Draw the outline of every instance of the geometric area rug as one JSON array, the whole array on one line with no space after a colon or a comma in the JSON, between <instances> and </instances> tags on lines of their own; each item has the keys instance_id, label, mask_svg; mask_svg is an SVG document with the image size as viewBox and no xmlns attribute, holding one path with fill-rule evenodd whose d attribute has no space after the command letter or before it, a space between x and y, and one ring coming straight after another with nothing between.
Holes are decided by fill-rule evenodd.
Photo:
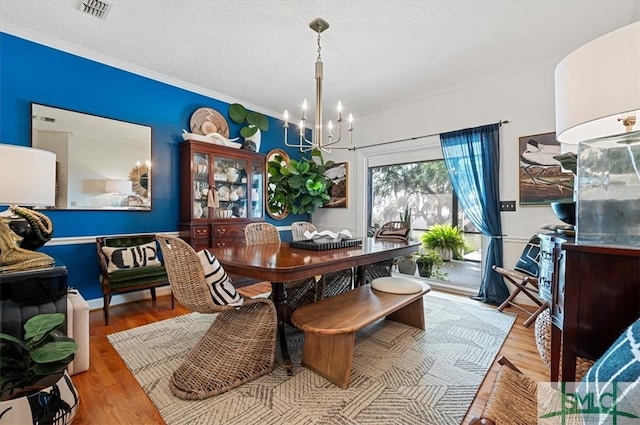
<instances>
[{"instance_id":1,"label":"geometric area rug","mask_svg":"<svg viewBox=\"0 0 640 425\"><path fill-rule=\"evenodd\" d=\"M214 316L193 313L108 335L110 341L168 425L197 424L257 424L261 425L334 424L350 425L363 424L424 424L437 425L460 424L515 320L514 314L500 312L467 299L452 300L431 292L424 297L426 327L424 331L391 321L381 320L357 332L350 387L341 389L300 365L304 333L287 326L287 340L293 365L293 376L287 376L277 348L275 371L228 392L201 401L186 401L173 396L168 385L171 374L178 368L186 354L208 328Z\"/></svg>"}]
</instances>

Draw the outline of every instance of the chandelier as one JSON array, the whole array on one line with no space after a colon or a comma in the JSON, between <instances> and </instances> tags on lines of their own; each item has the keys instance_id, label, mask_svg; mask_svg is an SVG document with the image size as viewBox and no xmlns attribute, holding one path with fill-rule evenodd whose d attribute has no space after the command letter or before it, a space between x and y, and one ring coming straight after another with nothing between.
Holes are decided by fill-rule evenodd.
<instances>
[{"instance_id":1,"label":"chandelier","mask_svg":"<svg viewBox=\"0 0 640 425\"><path fill-rule=\"evenodd\" d=\"M315 117L315 121L312 140L308 140L305 136L305 131L307 119L307 100L305 99L302 106L302 113L299 122L299 135L297 143L289 143L287 138L289 125L289 117L287 109L284 113L284 142L286 146L298 148L300 152L304 152L317 149L330 153L332 149L346 149L353 150L352 138L353 126L353 119L352 114L348 114L348 136L349 142L348 146L334 146L342 141L342 103L338 101L337 106L336 131L337 135L333 135L334 125L332 121L328 121L327 128L328 132L326 140L323 139L322 96L323 63L321 56L321 33L329 28L329 23L321 18L317 18L310 23L309 27L317 33L318 54L315 66L316 92Z\"/></svg>"}]
</instances>

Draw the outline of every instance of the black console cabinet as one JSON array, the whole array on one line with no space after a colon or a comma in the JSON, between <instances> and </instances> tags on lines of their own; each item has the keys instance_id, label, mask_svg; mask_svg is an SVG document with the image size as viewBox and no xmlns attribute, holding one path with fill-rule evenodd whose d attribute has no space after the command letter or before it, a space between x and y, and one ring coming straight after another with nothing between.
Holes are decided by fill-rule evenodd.
<instances>
[{"instance_id":1,"label":"black console cabinet","mask_svg":"<svg viewBox=\"0 0 640 425\"><path fill-rule=\"evenodd\" d=\"M0 273L0 331L18 337L23 337L23 324L30 318L38 314L60 312L66 315L67 302L66 298L67 288L67 270L64 264L56 263L52 267ZM63 330L67 328L63 324Z\"/></svg>"}]
</instances>

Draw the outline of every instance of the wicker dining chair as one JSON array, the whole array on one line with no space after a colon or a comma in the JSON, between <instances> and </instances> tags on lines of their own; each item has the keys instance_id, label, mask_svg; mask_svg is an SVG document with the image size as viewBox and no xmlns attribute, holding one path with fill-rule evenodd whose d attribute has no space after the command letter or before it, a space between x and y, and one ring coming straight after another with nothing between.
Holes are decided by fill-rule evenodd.
<instances>
[{"instance_id":1,"label":"wicker dining chair","mask_svg":"<svg viewBox=\"0 0 640 425\"><path fill-rule=\"evenodd\" d=\"M539 408L544 412L558 411L562 403L561 393L546 385L540 385L521 371L504 357L500 357L497 361L500 365L492 390L480 417L471 418L470 425L512 425L537 424L539 420ZM572 419L567 425L579 425ZM573 415L567 415L570 420Z\"/></svg>"},{"instance_id":2,"label":"wicker dining chair","mask_svg":"<svg viewBox=\"0 0 640 425\"><path fill-rule=\"evenodd\" d=\"M284 282L284 287L287 294L287 305L290 312L302 306L314 302L317 298L318 289L316 279L313 277L303 279ZM252 245L275 243L281 243L279 232L276 227L269 223L261 222L256 223L251 223L245 226L244 232L245 236L245 243L247 246ZM290 314L287 314L287 321Z\"/></svg>"},{"instance_id":3,"label":"wicker dining chair","mask_svg":"<svg viewBox=\"0 0 640 425\"><path fill-rule=\"evenodd\" d=\"M544 424L583 425L593 423L616 423L616 412L631 414L639 413L640 386L631 384L640 382L640 359L637 352L637 340L640 333L640 317L619 334L608 349L593 363L583 365L586 369L577 387L555 385L558 383L537 382L524 374L514 365L503 357L498 359L499 368L486 403L480 416L472 419L469 425L517 425L542 423L541 418L545 418ZM603 399L608 399L613 396L612 409L605 409ZM592 406L594 396L602 404L586 409L587 405ZM548 313L542 312L536 319L536 323ZM576 406L570 406L572 401Z\"/></svg>"},{"instance_id":4,"label":"wicker dining chair","mask_svg":"<svg viewBox=\"0 0 640 425\"><path fill-rule=\"evenodd\" d=\"M333 296L346 292L353 289L353 277L354 273L352 268L348 268L340 271L324 274L318 282L318 288L316 300ZM316 226L311 223L303 221L291 223L292 237L294 241L306 240L307 238L303 235L307 231L312 232L317 231Z\"/></svg>"},{"instance_id":5,"label":"wicker dining chair","mask_svg":"<svg viewBox=\"0 0 640 425\"><path fill-rule=\"evenodd\" d=\"M275 342L277 327L276 308L270 299L256 299L244 298L242 306L237 307L221 306L214 303L206 282L203 268L195 251L184 241L174 237L157 235L157 239L160 245L173 295L185 307L193 311L206 314L217 314L210 327L187 355L184 361L173 374L170 380L170 390L177 397L188 400L201 400L225 392L272 371L274 366Z\"/></svg>"},{"instance_id":6,"label":"wicker dining chair","mask_svg":"<svg viewBox=\"0 0 640 425\"><path fill-rule=\"evenodd\" d=\"M376 239L400 241L407 241L410 230L410 226L408 222L402 221L392 221L386 223L377 230L374 236ZM392 276L392 268L394 260L392 259L372 264L365 267L365 281L368 285L377 278Z\"/></svg>"}]
</instances>

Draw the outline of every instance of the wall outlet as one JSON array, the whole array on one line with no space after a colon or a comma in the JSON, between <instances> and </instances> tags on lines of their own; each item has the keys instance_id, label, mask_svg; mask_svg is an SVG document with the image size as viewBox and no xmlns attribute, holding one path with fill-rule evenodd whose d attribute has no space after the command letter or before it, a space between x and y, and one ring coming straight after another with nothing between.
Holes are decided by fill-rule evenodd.
<instances>
[{"instance_id":1,"label":"wall outlet","mask_svg":"<svg viewBox=\"0 0 640 425\"><path fill-rule=\"evenodd\" d=\"M501 211L516 211L516 201L501 201L500 203L500 207Z\"/></svg>"}]
</instances>

